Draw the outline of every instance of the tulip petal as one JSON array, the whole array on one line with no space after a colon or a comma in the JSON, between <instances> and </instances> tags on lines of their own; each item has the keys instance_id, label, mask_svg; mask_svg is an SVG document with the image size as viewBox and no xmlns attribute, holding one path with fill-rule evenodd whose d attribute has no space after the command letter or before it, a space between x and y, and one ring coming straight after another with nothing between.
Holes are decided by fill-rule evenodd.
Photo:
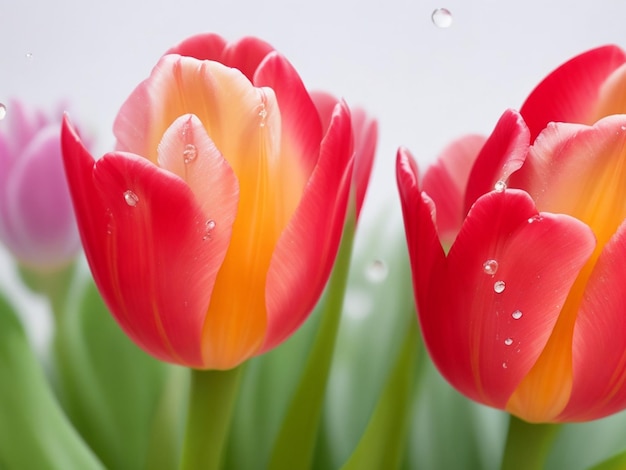
<instances>
[{"instance_id":1,"label":"tulip petal","mask_svg":"<svg viewBox=\"0 0 626 470\"><path fill-rule=\"evenodd\" d=\"M539 134L550 122L565 122L591 124L595 121L595 108L600 88L609 75L616 69L626 62L626 54L617 46L610 45L594 49L575 57L559 67L550 74L534 89L525 102L520 111L530 130L530 138L532 143Z\"/></svg>"},{"instance_id":2,"label":"tulip petal","mask_svg":"<svg viewBox=\"0 0 626 470\"><path fill-rule=\"evenodd\" d=\"M64 172L60 146L58 124L53 124L41 129L25 148L14 166L6 188L6 200L10 203L6 214L11 222L12 234L12 242L7 241L21 262L28 265L43 267L57 267L68 261L79 248L79 240ZM50 211L50 207L57 207L57 211Z\"/></svg>"},{"instance_id":3,"label":"tulip petal","mask_svg":"<svg viewBox=\"0 0 626 470\"><path fill-rule=\"evenodd\" d=\"M531 148L524 167L515 175L515 183L530 193L540 210L570 214L589 225L594 230L600 249L616 231L620 224L626 217L626 207L623 203L626 197L626 115L617 115L602 119L593 126L588 126L565 123L552 123L541 133Z\"/></svg>"},{"instance_id":4,"label":"tulip petal","mask_svg":"<svg viewBox=\"0 0 626 470\"><path fill-rule=\"evenodd\" d=\"M590 124L604 117L614 114L626 114L626 63L615 70L601 86L594 113L595 119L588 123Z\"/></svg>"},{"instance_id":5,"label":"tulip petal","mask_svg":"<svg viewBox=\"0 0 626 470\"><path fill-rule=\"evenodd\" d=\"M274 52L268 55L259 66L255 74L253 82L257 86L266 86L274 89L282 121L282 130L281 153L292 158L297 158L304 174L310 175L318 159L322 137L322 127L319 116L313 102L296 71L290 63L278 53Z\"/></svg>"},{"instance_id":6,"label":"tulip petal","mask_svg":"<svg viewBox=\"0 0 626 470\"><path fill-rule=\"evenodd\" d=\"M360 213L367 189L373 165L378 139L378 124L376 120L369 118L366 112L360 108L354 108L352 111L352 126L354 138L354 163L353 180L356 191L356 214L358 219Z\"/></svg>"},{"instance_id":7,"label":"tulip petal","mask_svg":"<svg viewBox=\"0 0 626 470\"><path fill-rule=\"evenodd\" d=\"M506 184L509 177L524 164L529 145L529 131L521 115L516 111L509 109L503 113L494 130L485 143L477 157L470 174L465 195L465 214L469 211L473 203L482 195L494 189L496 183L500 181Z\"/></svg>"},{"instance_id":8,"label":"tulip petal","mask_svg":"<svg viewBox=\"0 0 626 470\"><path fill-rule=\"evenodd\" d=\"M424 176L422 185L424 190L432 199L436 207L436 213L437 229L443 242L450 246L460 228L466 213L464 209L465 193L470 173L476 159L486 140L485 136L475 135L466 135L449 144L438 157L436 163L428 168Z\"/></svg>"},{"instance_id":9,"label":"tulip petal","mask_svg":"<svg viewBox=\"0 0 626 470\"><path fill-rule=\"evenodd\" d=\"M350 114L344 102L337 106L328 131L322 142L319 161L304 192L300 204L280 238L272 258L267 278L266 295L268 322L266 337L259 353L269 350L282 342L305 320L321 293L334 262L342 232L351 182L352 164L352 140Z\"/></svg>"},{"instance_id":10,"label":"tulip petal","mask_svg":"<svg viewBox=\"0 0 626 470\"><path fill-rule=\"evenodd\" d=\"M95 163L65 118L62 136L64 161L84 248L96 282L104 298L120 325L135 342L160 359L195 367L204 367L201 353L200 336L214 278L219 267L219 259L223 258L218 231L227 229L224 223L215 227L214 239L206 239L206 218L189 187L178 177L153 165L145 159L129 154L116 153L107 155Z\"/></svg>"},{"instance_id":11,"label":"tulip petal","mask_svg":"<svg viewBox=\"0 0 626 470\"><path fill-rule=\"evenodd\" d=\"M626 263L626 223L622 223L616 234L605 246L588 281L575 324L573 342L573 389L569 403L558 419L564 421L585 421L600 418L621 410L626 406L626 291L624 287L624 267Z\"/></svg>"},{"instance_id":12,"label":"tulip petal","mask_svg":"<svg viewBox=\"0 0 626 470\"><path fill-rule=\"evenodd\" d=\"M255 72L265 57L275 49L268 43L255 37L245 37L233 43L228 44L220 61L229 67L233 67L239 70L252 82Z\"/></svg>"},{"instance_id":13,"label":"tulip petal","mask_svg":"<svg viewBox=\"0 0 626 470\"><path fill-rule=\"evenodd\" d=\"M445 259L445 255L437 234L434 222L434 206L426 194L420 191L418 169L413 157L407 149L401 148L397 151L396 166L396 176L401 202L408 248L412 271L414 291L419 311L426 307L426 303L431 287L430 283L434 279L440 277Z\"/></svg>"},{"instance_id":14,"label":"tulip petal","mask_svg":"<svg viewBox=\"0 0 626 470\"><path fill-rule=\"evenodd\" d=\"M517 386L539 357L551 333L570 288L596 244L593 234L584 224L566 215L539 214L527 193L517 190L507 190L501 193L492 192L480 198L472 208L448 256L445 274L432 282L427 304L420 311L424 337L435 363L451 383L470 398L502 409Z\"/></svg>"}]
</instances>

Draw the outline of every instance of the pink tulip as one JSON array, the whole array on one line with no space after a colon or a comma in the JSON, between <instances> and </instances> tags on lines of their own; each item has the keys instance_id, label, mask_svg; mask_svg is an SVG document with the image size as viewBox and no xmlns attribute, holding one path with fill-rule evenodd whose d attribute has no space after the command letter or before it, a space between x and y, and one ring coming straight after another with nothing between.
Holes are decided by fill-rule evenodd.
<instances>
[{"instance_id":1,"label":"pink tulip","mask_svg":"<svg viewBox=\"0 0 626 470\"><path fill-rule=\"evenodd\" d=\"M63 131L64 158L84 248L97 285L119 324L140 347L161 360L201 369L229 369L278 345L293 333L307 317L319 297L333 265L343 227L352 176L353 136L349 110L343 101L336 104L326 129L310 96L292 65L268 44L253 37L228 44L218 35L206 34L190 38L169 51L124 103L114 125L118 149L97 161L86 151L66 120Z\"/></svg>"},{"instance_id":2,"label":"pink tulip","mask_svg":"<svg viewBox=\"0 0 626 470\"><path fill-rule=\"evenodd\" d=\"M63 167L60 143L60 112L57 120L45 116L41 111L29 111L19 100L8 103L6 117L0 121L0 223L0 239L22 265L40 271L55 270L69 263L78 252L80 242Z\"/></svg>"},{"instance_id":3,"label":"pink tulip","mask_svg":"<svg viewBox=\"0 0 626 470\"><path fill-rule=\"evenodd\" d=\"M608 46L579 55L553 72L532 92L519 113L507 110L481 149L470 157L471 171L461 171L467 180L450 185L449 201L443 188L430 195L420 181L416 164L406 149L398 152L397 175L412 266L415 295L424 337L434 362L449 382L465 395L481 403L505 410L531 422L585 421L598 418L626 409L626 292L623 288L626 250L626 55L618 47ZM439 205L462 207L458 233L448 253L443 252L437 225Z\"/></svg>"}]
</instances>

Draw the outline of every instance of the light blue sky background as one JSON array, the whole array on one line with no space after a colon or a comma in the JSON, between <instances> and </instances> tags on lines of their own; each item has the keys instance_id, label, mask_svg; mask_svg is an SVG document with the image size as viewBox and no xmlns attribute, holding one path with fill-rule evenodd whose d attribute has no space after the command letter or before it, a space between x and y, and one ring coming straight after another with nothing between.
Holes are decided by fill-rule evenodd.
<instances>
[{"instance_id":1,"label":"light blue sky background","mask_svg":"<svg viewBox=\"0 0 626 470\"><path fill-rule=\"evenodd\" d=\"M217 0L136 1L130 0L0 0L0 103L14 96L35 105L51 106L63 99L70 103L73 116L97 137L98 153L108 150L114 144L110 128L119 106L139 81L143 80L164 50L193 34L212 30L232 40L248 34L264 37L291 60L310 89L326 89L345 98L350 104L364 106L380 120L379 150L362 226L366 231L382 207L393 212L400 221L393 166L397 146L409 146L422 165L429 163L449 140L466 132L489 132L505 107L518 107L537 82L554 67L579 52L607 43L616 43L626 47L626 3L622 0L575 1L421 0L320 0L304 2L296 0L239 1ZM431 21L431 13L437 8L448 7L454 18L451 27L439 30ZM5 254L0 253L2 283L10 276Z\"/></svg>"}]
</instances>

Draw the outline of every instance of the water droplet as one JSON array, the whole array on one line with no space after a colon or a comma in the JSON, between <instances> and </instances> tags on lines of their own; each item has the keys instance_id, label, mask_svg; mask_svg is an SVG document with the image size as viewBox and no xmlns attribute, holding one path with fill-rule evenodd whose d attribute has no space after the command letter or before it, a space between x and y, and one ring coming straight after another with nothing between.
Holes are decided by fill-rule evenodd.
<instances>
[{"instance_id":1,"label":"water droplet","mask_svg":"<svg viewBox=\"0 0 626 470\"><path fill-rule=\"evenodd\" d=\"M626 125L622 125L621 128L622 131L626 131Z\"/></svg>"},{"instance_id":2,"label":"water droplet","mask_svg":"<svg viewBox=\"0 0 626 470\"><path fill-rule=\"evenodd\" d=\"M388 268L384 261L380 260L374 260L367 266L366 271L366 278L371 282L376 283L381 282L385 280L388 274Z\"/></svg>"},{"instance_id":3,"label":"water droplet","mask_svg":"<svg viewBox=\"0 0 626 470\"><path fill-rule=\"evenodd\" d=\"M493 277L497 271L498 267L498 263L496 260L492 259L487 259L483 264L483 270L485 274L492 275Z\"/></svg>"},{"instance_id":4,"label":"water droplet","mask_svg":"<svg viewBox=\"0 0 626 470\"><path fill-rule=\"evenodd\" d=\"M184 163L187 164L194 160L197 156L197 150L195 145L191 144L187 144L183 152Z\"/></svg>"},{"instance_id":5,"label":"water droplet","mask_svg":"<svg viewBox=\"0 0 626 470\"><path fill-rule=\"evenodd\" d=\"M265 125L265 121L267 114L267 110L265 109L265 105L262 105L262 107L258 114L261 119L260 126L260 127L264 127Z\"/></svg>"},{"instance_id":6,"label":"water droplet","mask_svg":"<svg viewBox=\"0 0 626 470\"><path fill-rule=\"evenodd\" d=\"M138 204L139 200L138 196L133 192L129 190L128 190L124 192L124 199L128 206L134 207Z\"/></svg>"},{"instance_id":7,"label":"water droplet","mask_svg":"<svg viewBox=\"0 0 626 470\"><path fill-rule=\"evenodd\" d=\"M523 315L523 314L520 310L516 310L511 314L512 318L516 320L520 319Z\"/></svg>"},{"instance_id":8,"label":"water droplet","mask_svg":"<svg viewBox=\"0 0 626 470\"><path fill-rule=\"evenodd\" d=\"M507 362L503 362L502 364L502 368L507 369L508 367L508 366Z\"/></svg>"},{"instance_id":9,"label":"water droplet","mask_svg":"<svg viewBox=\"0 0 626 470\"><path fill-rule=\"evenodd\" d=\"M215 229L216 225L216 222L212 219L211 219L206 222L205 227L205 235L203 236L203 240L207 240L207 239L211 238L211 232Z\"/></svg>"},{"instance_id":10,"label":"water droplet","mask_svg":"<svg viewBox=\"0 0 626 470\"><path fill-rule=\"evenodd\" d=\"M433 24L439 28L447 28L451 26L453 19L452 14L449 9L443 8L439 8L434 10L431 16L431 21L432 19Z\"/></svg>"},{"instance_id":11,"label":"water droplet","mask_svg":"<svg viewBox=\"0 0 626 470\"><path fill-rule=\"evenodd\" d=\"M528 223L531 224L537 222L539 222L544 218L540 215L538 214L533 216L528 219Z\"/></svg>"},{"instance_id":12,"label":"water droplet","mask_svg":"<svg viewBox=\"0 0 626 470\"><path fill-rule=\"evenodd\" d=\"M506 286L505 282L500 280L501 281L496 281L494 284L494 291L499 294L503 292L504 291Z\"/></svg>"},{"instance_id":13,"label":"water droplet","mask_svg":"<svg viewBox=\"0 0 626 470\"><path fill-rule=\"evenodd\" d=\"M494 190L499 193L504 191L507 187L506 182L502 181L503 180L499 180L495 183L494 188Z\"/></svg>"},{"instance_id":14,"label":"water droplet","mask_svg":"<svg viewBox=\"0 0 626 470\"><path fill-rule=\"evenodd\" d=\"M0 120L4 119L5 118L7 113L7 109L5 105L2 103L0 103Z\"/></svg>"},{"instance_id":15,"label":"water droplet","mask_svg":"<svg viewBox=\"0 0 626 470\"><path fill-rule=\"evenodd\" d=\"M511 338L506 338L504 342L505 345L508 346L512 345L513 343L513 339Z\"/></svg>"},{"instance_id":16,"label":"water droplet","mask_svg":"<svg viewBox=\"0 0 626 470\"><path fill-rule=\"evenodd\" d=\"M33 53L31 52L27 52L26 54L25 52L25 57L28 59L32 59L33 57Z\"/></svg>"}]
</instances>

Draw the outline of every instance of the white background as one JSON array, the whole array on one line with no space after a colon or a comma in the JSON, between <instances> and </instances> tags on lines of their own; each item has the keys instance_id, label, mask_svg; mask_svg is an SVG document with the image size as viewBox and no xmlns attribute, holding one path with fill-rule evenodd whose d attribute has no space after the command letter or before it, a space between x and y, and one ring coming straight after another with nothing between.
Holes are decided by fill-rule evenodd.
<instances>
[{"instance_id":1,"label":"white background","mask_svg":"<svg viewBox=\"0 0 626 470\"><path fill-rule=\"evenodd\" d=\"M309 88L327 90L346 99L350 104L365 106L380 122L379 150L361 227L366 231L382 209L393 212L400 221L394 174L394 155L400 144L410 148L424 167L451 138L470 132L488 133L506 107L519 107L527 94L553 68L577 53L609 42L626 46L626 2L622 0L554 1L536 0L514 1L480 0L386 0L313 0L306 2L292 0L231 1L223 0L157 0L141 2L129 0L90 1L86 0L0 0L0 103L16 97L34 105L51 106L66 99L75 118L96 137L99 154L113 146L111 127L118 108L133 88L147 76L160 55L171 46L196 33L214 31L231 40L253 34L267 40L291 60ZM446 7L453 13L453 24L444 30L433 25L430 14L437 8ZM8 258L0 252L0 282L9 282Z\"/></svg>"}]
</instances>

